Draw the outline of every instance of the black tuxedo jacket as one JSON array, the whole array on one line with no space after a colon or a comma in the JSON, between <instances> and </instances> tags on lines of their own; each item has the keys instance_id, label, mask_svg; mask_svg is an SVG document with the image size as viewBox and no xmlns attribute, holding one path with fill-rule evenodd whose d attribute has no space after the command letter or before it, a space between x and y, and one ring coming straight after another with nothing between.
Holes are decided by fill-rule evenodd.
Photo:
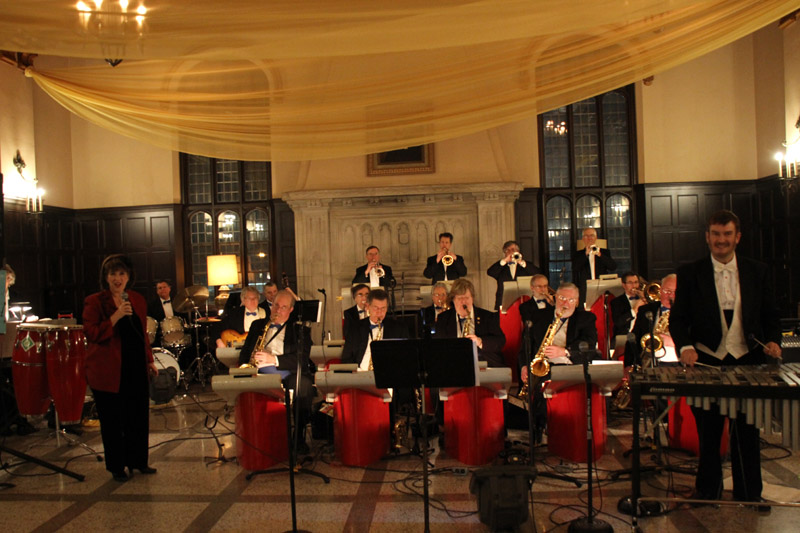
<instances>
[{"instance_id":1,"label":"black tuxedo jacket","mask_svg":"<svg viewBox=\"0 0 800 533\"><path fill-rule=\"evenodd\" d=\"M701 343L713 350L717 349L722 339L722 329L713 268L710 255L696 262L683 266L678 271L676 298L670 314L670 332L679 353L681 347ZM754 364L771 360L750 336L762 342L780 342L781 334L778 311L772 298L772 287L768 265L736 254L742 313L741 321L745 338L753 358L749 361Z\"/></svg>"},{"instance_id":2,"label":"black tuxedo jacket","mask_svg":"<svg viewBox=\"0 0 800 533\"><path fill-rule=\"evenodd\" d=\"M426 266L423 273L424 276L432 280L432 284L445 279L445 271L444 266L441 261L437 262L437 256L428 257ZM467 275L467 269L462 256L456 255L455 261L447 269L447 276L448 280L455 280Z\"/></svg>"},{"instance_id":3,"label":"black tuxedo jacket","mask_svg":"<svg viewBox=\"0 0 800 533\"><path fill-rule=\"evenodd\" d=\"M264 300L258 304L258 306L266 311L268 317L269 316L271 315L271 304L266 299Z\"/></svg>"},{"instance_id":4,"label":"black tuxedo jacket","mask_svg":"<svg viewBox=\"0 0 800 533\"><path fill-rule=\"evenodd\" d=\"M586 296L586 282L591 279L591 269L588 257L583 249L576 251L572 257L572 268L573 282L579 287L581 303L585 302ZM616 270L617 266L608 249L600 248L600 257L595 257L595 279L599 279L599 276L612 273ZM595 302L589 302L590 304Z\"/></svg>"},{"instance_id":5,"label":"black tuxedo jacket","mask_svg":"<svg viewBox=\"0 0 800 533\"><path fill-rule=\"evenodd\" d=\"M609 305L611 312L614 327L613 331L614 335L626 335L629 333L631 324L634 319L631 313L631 305L626 295L624 293L612 299ZM656 304L656 312L661 305ZM639 310L646 306L643 305L639 307Z\"/></svg>"},{"instance_id":6,"label":"black tuxedo jacket","mask_svg":"<svg viewBox=\"0 0 800 533\"><path fill-rule=\"evenodd\" d=\"M296 376L298 351L297 332L297 327L294 322L288 321L284 327L285 331L283 353L278 359L277 369L289 371ZM269 318L257 320L253 322L239 356L239 364L245 364L249 361L258 338L269 324ZM302 374L310 376L312 372L309 356L312 343L310 328L303 326L303 346L301 366Z\"/></svg>"},{"instance_id":7,"label":"black tuxedo jacket","mask_svg":"<svg viewBox=\"0 0 800 533\"><path fill-rule=\"evenodd\" d=\"M541 273L540 269L535 265L527 261L525 267L517 265L515 276L511 277L511 271L508 265L501 265L499 260L487 269L487 274L496 280L497 284L495 306L497 311L502 303L503 291L503 283L506 281L512 281L523 276L531 276Z\"/></svg>"},{"instance_id":8,"label":"black tuxedo jacket","mask_svg":"<svg viewBox=\"0 0 800 533\"><path fill-rule=\"evenodd\" d=\"M353 326L353 325L361 320L358 311L357 307L358 306L354 305L343 312L343 338L347 338L346 337L349 331Z\"/></svg>"},{"instance_id":9,"label":"black tuxedo jacket","mask_svg":"<svg viewBox=\"0 0 800 533\"><path fill-rule=\"evenodd\" d=\"M342 363L351 363L360 364L366 350L370 334L370 320L366 318L353 323L345 338L345 343L342 354ZM383 321L383 334L382 339L408 339L408 331L404 323L400 322L387 316Z\"/></svg>"},{"instance_id":10,"label":"black tuxedo jacket","mask_svg":"<svg viewBox=\"0 0 800 533\"><path fill-rule=\"evenodd\" d=\"M379 285L384 289L388 291L390 286L390 282L394 279L391 267L381 263L380 266L384 269L385 275L381 278L379 278ZM370 282L369 276L365 273L367 266L366 264L357 268L354 276L352 280L352 284L363 283L369 286Z\"/></svg>"},{"instance_id":11,"label":"black tuxedo jacket","mask_svg":"<svg viewBox=\"0 0 800 533\"><path fill-rule=\"evenodd\" d=\"M483 347L478 350L479 360L487 361L489 367L506 367L505 362L501 352L506 340L505 336L500 326L498 313L473 306L475 318L475 335L482 340ZM435 338L457 338L458 333L457 314L453 308L441 313L436 322L436 329Z\"/></svg>"},{"instance_id":12,"label":"black tuxedo jacket","mask_svg":"<svg viewBox=\"0 0 800 533\"><path fill-rule=\"evenodd\" d=\"M147 316L149 316L156 320L159 323L166 318L160 297L155 299L149 302L147 306ZM187 318L186 314L180 313L175 312L173 307L174 315L186 320Z\"/></svg>"},{"instance_id":13,"label":"black tuxedo jacket","mask_svg":"<svg viewBox=\"0 0 800 533\"><path fill-rule=\"evenodd\" d=\"M217 323L214 329L214 339L219 338L222 332L226 330L233 330L241 334L244 333L244 321L246 309L245 307L240 305L227 311L223 316L221 321ZM269 314L267 314L267 319L269 318Z\"/></svg>"},{"instance_id":14,"label":"black tuxedo jacket","mask_svg":"<svg viewBox=\"0 0 800 533\"><path fill-rule=\"evenodd\" d=\"M431 334L435 333L437 319L434 305L430 305L420 310L420 317L418 333L419 338L425 338L429 333Z\"/></svg>"},{"instance_id":15,"label":"black tuxedo jacket","mask_svg":"<svg viewBox=\"0 0 800 533\"><path fill-rule=\"evenodd\" d=\"M596 318L593 313L577 308L567 323L566 342L566 347L570 352L570 359L575 364L583 364L583 359L580 353L580 342L586 342L590 350L595 350L597 341ZM534 309L531 315L532 327L530 331L532 355L536 353L541 345L548 328L554 319L554 307L548 306L543 309ZM529 365L530 361L527 353L520 360L520 367Z\"/></svg>"}]
</instances>

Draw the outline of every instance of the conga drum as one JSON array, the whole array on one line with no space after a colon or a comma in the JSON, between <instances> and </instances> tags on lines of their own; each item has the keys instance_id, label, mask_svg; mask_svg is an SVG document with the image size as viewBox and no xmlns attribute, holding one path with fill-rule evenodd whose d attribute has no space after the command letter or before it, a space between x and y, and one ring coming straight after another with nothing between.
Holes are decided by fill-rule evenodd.
<instances>
[{"instance_id":1,"label":"conga drum","mask_svg":"<svg viewBox=\"0 0 800 533\"><path fill-rule=\"evenodd\" d=\"M25 415L41 415L46 413L49 407L51 399L48 384L46 364L46 338L49 327L35 324L20 324L17 328L17 332L12 355L12 374L15 394L20 414Z\"/></svg>"},{"instance_id":2,"label":"conga drum","mask_svg":"<svg viewBox=\"0 0 800 533\"><path fill-rule=\"evenodd\" d=\"M65 425L81 423L83 406L87 387L84 369L86 354L86 344L82 326L76 325L51 327L48 331L46 355L47 367L47 379L49 387L60 423Z\"/></svg>"}]
</instances>

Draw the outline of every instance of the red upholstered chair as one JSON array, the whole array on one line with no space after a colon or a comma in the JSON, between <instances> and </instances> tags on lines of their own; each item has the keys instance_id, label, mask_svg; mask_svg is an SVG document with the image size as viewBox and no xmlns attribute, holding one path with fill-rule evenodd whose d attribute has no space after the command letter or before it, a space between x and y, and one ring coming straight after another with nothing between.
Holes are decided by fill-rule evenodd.
<instances>
[{"instance_id":1,"label":"red upholstered chair","mask_svg":"<svg viewBox=\"0 0 800 533\"><path fill-rule=\"evenodd\" d=\"M519 382L518 367L518 353L521 345L523 328L519 308L520 304L531 299L529 296L522 296L513 303L509 308L506 313L500 313L499 317L500 321L500 326L506 338L506 342L503 348L502 352L506 365L512 369L512 382Z\"/></svg>"},{"instance_id":2,"label":"red upholstered chair","mask_svg":"<svg viewBox=\"0 0 800 533\"><path fill-rule=\"evenodd\" d=\"M596 318L596 325L598 336L598 348L604 359L608 359L607 346L606 340L607 338L606 324L604 320L603 305L603 298L598 298L591 307L591 312L595 314ZM609 308L608 319L609 331L613 332L613 321ZM609 295L607 301L609 306L614 297L615 296ZM613 347L613 334L611 346Z\"/></svg>"}]
</instances>

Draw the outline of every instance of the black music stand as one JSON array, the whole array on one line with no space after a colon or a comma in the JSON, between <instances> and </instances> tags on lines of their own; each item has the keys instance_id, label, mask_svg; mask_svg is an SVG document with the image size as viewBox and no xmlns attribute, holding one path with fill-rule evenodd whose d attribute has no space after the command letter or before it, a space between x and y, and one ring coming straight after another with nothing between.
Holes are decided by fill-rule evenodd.
<instances>
[{"instance_id":1,"label":"black music stand","mask_svg":"<svg viewBox=\"0 0 800 533\"><path fill-rule=\"evenodd\" d=\"M432 339L382 340L371 343L371 354L376 388L419 388L422 401L422 416L425 416L425 387L441 388L446 387L474 387L478 382L477 348L471 339ZM427 423L422 423L423 445L423 492L425 533L430 532L429 512Z\"/></svg>"},{"instance_id":2,"label":"black music stand","mask_svg":"<svg viewBox=\"0 0 800 533\"><path fill-rule=\"evenodd\" d=\"M292 402L290 390L285 389L285 398L289 452L289 469L292 523L291 533L306 533L306 530L297 530L295 478L295 471L312 475L321 478L326 484L330 482L330 478L318 472L304 468L296 469L296 456L298 439L302 430L297 423L300 409L298 402ZM301 381L302 368L308 364L308 360L304 355L304 336L303 328L308 327L313 323L320 321L322 314L322 308L320 300L300 300L295 303L295 308L287 324L291 323L292 318L296 318L297 362L295 388L295 395L299 393ZM268 473L286 472L287 468L277 468L273 469L253 471L245 477L248 481L257 475Z\"/></svg>"}]
</instances>

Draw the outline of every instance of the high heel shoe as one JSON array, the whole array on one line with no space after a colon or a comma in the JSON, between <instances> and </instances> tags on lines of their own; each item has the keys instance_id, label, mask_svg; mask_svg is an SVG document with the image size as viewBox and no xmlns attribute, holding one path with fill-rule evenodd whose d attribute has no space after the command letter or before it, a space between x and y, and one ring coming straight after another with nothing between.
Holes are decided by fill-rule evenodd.
<instances>
[{"instance_id":1,"label":"high heel shoe","mask_svg":"<svg viewBox=\"0 0 800 533\"><path fill-rule=\"evenodd\" d=\"M147 466L140 468L131 468L131 471L136 470L138 470L141 474L145 474L148 475L157 473L157 469Z\"/></svg>"},{"instance_id":2,"label":"high heel shoe","mask_svg":"<svg viewBox=\"0 0 800 533\"><path fill-rule=\"evenodd\" d=\"M125 470L118 472L112 472L112 479L118 482L125 482L129 480L129 476L123 471Z\"/></svg>"}]
</instances>

